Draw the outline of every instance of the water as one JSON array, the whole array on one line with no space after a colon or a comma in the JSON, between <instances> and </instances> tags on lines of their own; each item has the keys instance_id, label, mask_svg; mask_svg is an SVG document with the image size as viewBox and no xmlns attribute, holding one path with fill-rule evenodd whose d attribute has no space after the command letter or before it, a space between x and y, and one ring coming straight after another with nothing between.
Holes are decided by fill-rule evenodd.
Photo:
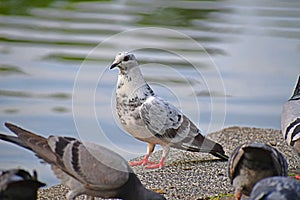
<instances>
[{"instance_id":1,"label":"water","mask_svg":"<svg viewBox=\"0 0 300 200\"><path fill-rule=\"evenodd\" d=\"M167 99L182 109L205 133L231 126L248 126L280 129L280 114L283 103L290 97L299 73L300 27L300 2L291 0L287 1L266 0L262 1L152 1L94 1L90 2L72 1L22 1L22 5L9 1L3 0L0 5L0 124L10 121L44 136L53 134L71 136L99 143L113 149L129 159L145 153L147 145L134 139L122 131L117 122L114 110L114 93L118 71L107 69L117 53L122 50L133 50L140 62L142 71L147 80L159 95ZM0 142L0 168L22 167L30 170L37 169L43 181L50 186L58 182L47 165L40 164L32 153L4 142ZM7 134L8 130L1 126L0 131Z\"/></svg>"}]
</instances>

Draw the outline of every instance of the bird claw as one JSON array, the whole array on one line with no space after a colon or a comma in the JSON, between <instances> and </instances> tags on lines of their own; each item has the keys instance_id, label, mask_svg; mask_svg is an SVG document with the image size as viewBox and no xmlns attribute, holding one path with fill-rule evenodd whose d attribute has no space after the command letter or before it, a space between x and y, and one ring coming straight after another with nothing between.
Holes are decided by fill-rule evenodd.
<instances>
[{"instance_id":1,"label":"bird claw","mask_svg":"<svg viewBox=\"0 0 300 200\"><path fill-rule=\"evenodd\" d=\"M130 166L134 166L145 165L151 164L150 165L154 164L154 162L147 160L143 159L140 161L135 161L129 162Z\"/></svg>"},{"instance_id":2,"label":"bird claw","mask_svg":"<svg viewBox=\"0 0 300 200\"><path fill-rule=\"evenodd\" d=\"M163 156L159 162L158 164L154 164L146 166L145 168L148 169L158 169L159 167L159 169L164 167L164 165L165 157Z\"/></svg>"},{"instance_id":3,"label":"bird claw","mask_svg":"<svg viewBox=\"0 0 300 200\"><path fill-rule=\"evenodd\" d=\"M140 161L133 161L129 162L130 166L137 166L142 165L147 166L144 168L149 169L153 169L162 168L164 166L163 162L158 162L160 163L155 164L155 162L150 161L147 159L143 159Z\"/></svg>"},{"instance_id":4,"label":"bird claw","mask_svg":"<svg viewBox=\"0 0 300 200\"><path fill-rule=\"evenodd\" d=\"M295 175L295 179L300 180L300 174L296 174L298 175Z\"/></svg>"},{"instance_id":5,"label":"bird claw","mask_svg":"<svg viewBox=\"0 0 300 200\"><path fill-rule=\"evenodd\" d=\"M159 169L165 166L161 163L157 163L159 164L154 164L148 165L144 168L149 169L158 169L159 167Z\"/></svg>"}]
</instances>

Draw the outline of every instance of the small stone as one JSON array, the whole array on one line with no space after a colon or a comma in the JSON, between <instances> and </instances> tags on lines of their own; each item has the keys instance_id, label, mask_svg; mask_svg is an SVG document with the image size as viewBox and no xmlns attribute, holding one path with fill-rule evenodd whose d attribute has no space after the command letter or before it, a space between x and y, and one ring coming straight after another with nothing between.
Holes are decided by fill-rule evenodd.
<instances>
[{"instance_id":1,"label":"small stone","mask_svg":"<svg viewBox=\"0 0 300 200\"><path fill-rule=\"evenodd\" d=\"M224 200L234 200L233 196L228 195L234 192L227 176L227 162L221 161L206 153L194 153L175 149L171 149L168 159L164 168L157 170L145 170L142 166L137 166L132 168L146 188L156 190L168 199L177 200L205 200L212 199L220 194L224 194L221 199ZM286 156L289 164L289 170L296 169L298 164L298 157L290 146L287 145L283 138L280 130L242 127L231 127L206 135L208 137L222 145L228 156L234 148L241 144L252 142L258 142L270 144L270 140L276 147L276 148ZM47 189L41 189L39 192L39 200L65 200L65 196L68 190L67 188L61 185L57 185ZM158 162L161 156L161 151L157 151L151 155L151 160ZM83 195L76 199L85 199ZM133 159L138 160L143 157ZM102 198L95 198L98 200Z\"/></svg>"}]
</instances>

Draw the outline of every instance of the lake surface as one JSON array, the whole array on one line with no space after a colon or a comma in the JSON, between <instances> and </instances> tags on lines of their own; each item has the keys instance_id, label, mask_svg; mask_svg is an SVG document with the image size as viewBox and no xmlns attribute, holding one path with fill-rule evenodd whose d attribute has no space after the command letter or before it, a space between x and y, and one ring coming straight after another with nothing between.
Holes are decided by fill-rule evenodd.
<instances>
[{"instance_id":1,"label":"lake surface","mask_svg":"<svg viewBox=\"0 0 300 200\"><path fill-rule=\"evenodd\" d=\"M280 117L282 106L291 95L300 71L300 2L293 0L284 1L268 0L243 1L239 0L225 1L95 1L88 2L74 1L22 1L21 5L8 0L1 0L0 8L0 132L9 132L2 124L7 120L44 136L54 135L65 135L96 142L116 151L128 159L144 154L146 150L146 144L138 141L122 131L116 119L114 96L118 70L108 70L118 51L133 51L140 63L143 74L158 95L169 100L181 109L200 127L204 134L230 126L248 126L280 129ZM42 181L47 182L48 186L58 183L48 166L40 164L32 153L4 142L0 142L0 169L22 167L29 170L37 169Z\"/></svg>"}]
</instances>

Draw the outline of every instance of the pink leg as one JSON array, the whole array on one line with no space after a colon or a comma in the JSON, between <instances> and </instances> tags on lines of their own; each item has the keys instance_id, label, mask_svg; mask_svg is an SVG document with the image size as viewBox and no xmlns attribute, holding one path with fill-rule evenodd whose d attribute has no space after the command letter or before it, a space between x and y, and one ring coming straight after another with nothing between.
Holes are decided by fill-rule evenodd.
<instances>
[{"instance_id":1,"label":"pink leg","mask_svg":"<svg viewBox=\"0 0 300 200\"><path fill-rule=\"evenodd\" d=\"M154 150L155 146L155 144L148 143L147 152L147 153L144 158L140 161L137 161L129 162L130 166L135 166L142 165L153 164L155 163L148 160L149 158L149 157Z\"/></svg>"},{"instance_id":2,"label":"pink leg","mask_svg":"<svg viewBox=\"0 0 300 200\"><path fill-rule=\"evenodd\" d=\"M163 152L162 157L158 164L155 164L146 166L146 169L153 169L160 168L164 167L164 162L166 157L168 156L170 148L169 145L163 145L162 148L163 148Z\"/></svg>"},{"instance_id":3,"label":"pink leg","mask_svg":"<svg viewBox=\"0 0 300 200\"><path fill-rule=\"evenodd\" d=\"M298 175L295 175L295 179L300 180L300 174L296 174Z\"/></svg>"},{"instance_id":4,"label":"pink leg","mask_svg":"<svg viewBox=\"0 0 300 200\"><path fill-rule=\"evenodd\" d=\"M151 164L155 163L148 160L148 159L150 155L148 154L146 154L144 158L140 161L135 161L129 162L130 166L134 166L143 165Z\"/></svg>"}]
</instances>

